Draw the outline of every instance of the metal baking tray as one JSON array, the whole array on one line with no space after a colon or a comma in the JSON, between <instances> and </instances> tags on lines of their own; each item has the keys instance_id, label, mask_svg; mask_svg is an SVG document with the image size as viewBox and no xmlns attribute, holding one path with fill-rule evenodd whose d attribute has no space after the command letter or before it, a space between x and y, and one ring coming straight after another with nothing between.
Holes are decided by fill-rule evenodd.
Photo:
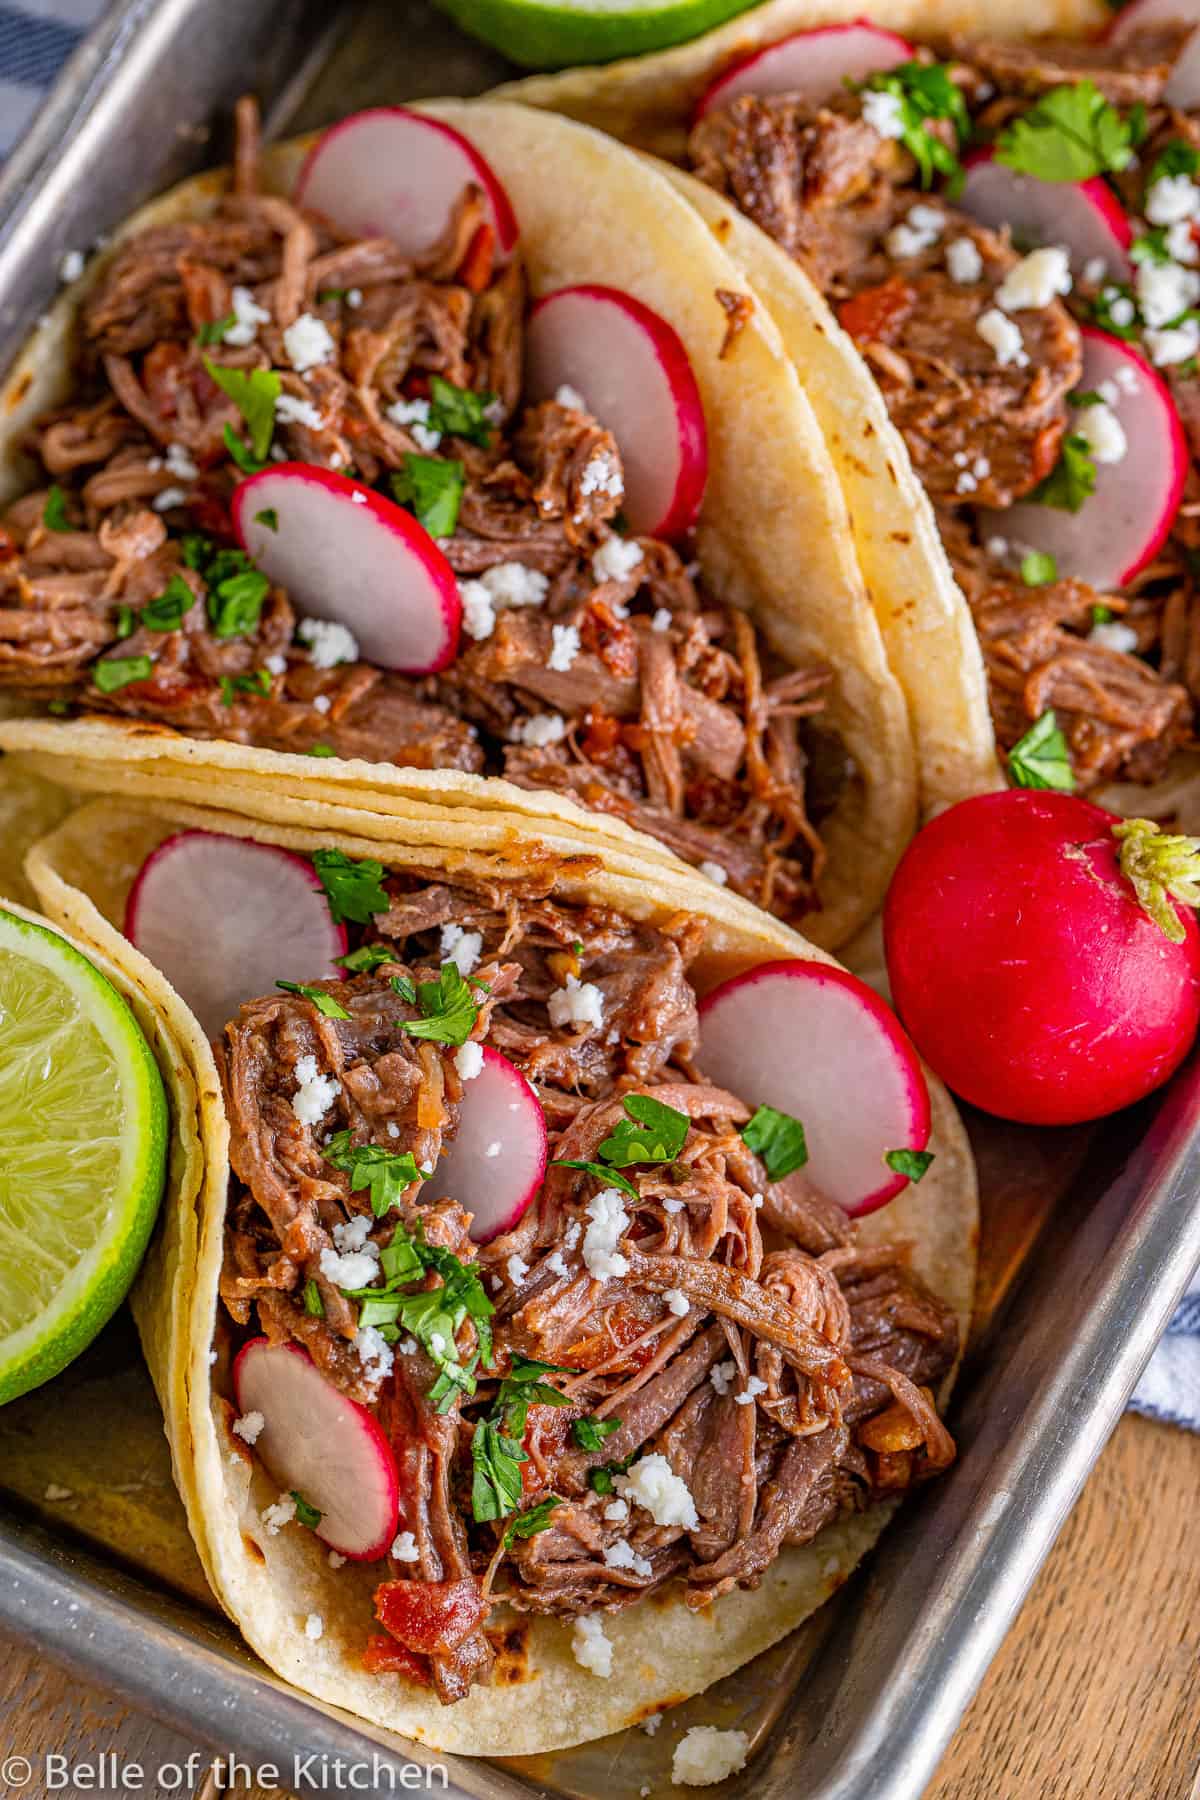
<instances>
[{"instance_id":1,"label":"metal baking tray","mask_svg":"<svg viewBox=\"0 0 1200 1800\"><path fill-rule=\"evenodd\" d=\"M914 1800L923 1790L1200 1258L1200 1060L1192 1059L1162 1099L1098 1130L1034 1133L972 1119L984 1199L977 1324L950 1422L962 1449L959 1463L906 1508L872 1557L822 1613L785 1643L669 1715L653 1739L639 1729L556 1755L484 1763L438 1756L308 1701L261 1668L215 1608L187 1536L152 1392L124 1315L56 1383L0 1411L0 1624L225 1756L281 1770L280 1785L304 1791L345 1790L351 1768L379 1794L412 1783L411 1763L441 1764L457 1788L482 1797L667 1795L673 1744L690 1723L738 1726L751 1733L752 1759L730 1794L826 1800ZM117 0L69 66L0 182L0 366L7 364L53 293L63 254L85 248L150 193L224 154L231 101L247 86L263 96L270 131L301 130L368 103L482 90L510 72L419 0L328 6L328 0Z\"/></svg>"}]
</instances>

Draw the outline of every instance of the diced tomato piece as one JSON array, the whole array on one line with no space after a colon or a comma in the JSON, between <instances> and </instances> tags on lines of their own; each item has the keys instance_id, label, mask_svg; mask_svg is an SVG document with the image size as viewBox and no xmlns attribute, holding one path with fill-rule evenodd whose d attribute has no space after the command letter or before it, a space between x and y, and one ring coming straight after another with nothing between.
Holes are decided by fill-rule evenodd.
<instances>
[{"instance_id":1,"label":"diced tomato piece","mask_svg":"<svg viewBox=\"0 0 1200 1800\"><path fill-rule=\"evenodd\" d=\"M528 1453L528 1460L520 1466L523 1496L527 1500L553 1485L553 1472L556 1461L567 1448L571 1423L581 1414L578 1407L556 1407L540 1403L530 1405L523 1445Z\"/></svg>"},{"instance_id":2,"label":"diced tomato piece","mask_svg":"<svg viewBox=\"0 0 1200 1800\"><path fill-rule=\"evenodd\" d=\"M475 1630L488 1611L474 1580L465 1579L452 1582L432 1582L400 1580L383 1583L375 1592L376 1616L390 1634L408 1648L425 1655L448 1651L460 1643Z\"/></svg>"},{"instance_id":3,"label":"diced tomato piece","mask_svg":"<svg viewBox=\"0 0 1200 1800\"><path fill-rule=\"evenodd\" d=\"M887 342L905 321L917 303L914 289L898 275L877 286L863 290L841 304L838 310L839 323L857 340Z\"/></svg>"},{"instance_id":4,"label":"diced tomato piece","mask_svg":"<svg viewBox=\"0 0 1200 1800\"><path fill-rule=\"evenodd\" d=\"M424 1687L432 1686L432 1676L427 1660L411 1651L390 1636L378 1635L370 1639L362 1657L363 1667L370 1673L398 1673Z\"/></svg>"},{"instance_id":5,"label":"diced tomato piece","mask_svg":"<svg viewBox=\"0 0 1200 1800\"><path fill-rule=\"evenodd\" d=\"M621 739L621 723L616 717L589 709L585 717L585 729L582 741L582 751L589 761L602 763L613 753Z\"/></svg>"},{"instance_id":6,"label":"diced tomato piece","mask_svg":"<svg viewBox=\"0 0 1200 1800\"><path fill-rule=\"evenodd\" d=\"M1065 420L1050 421L1038 434L1034 442L1031 471L1036 485L1049 475L1058 462L1066 426Z\"/></svg>"},{"instance_id":7,"label":"diced tomato piece","mask_svg":"<svg viewBox=\"0 0 1200 1800\"><path fill-rule=\"evenodd\" d=\"M485 221L476 230L457 273L457 281L474 293L482 293L488 286L491 280L495 262L496 234L492 225Z\"/></svg>"}]
</instances>

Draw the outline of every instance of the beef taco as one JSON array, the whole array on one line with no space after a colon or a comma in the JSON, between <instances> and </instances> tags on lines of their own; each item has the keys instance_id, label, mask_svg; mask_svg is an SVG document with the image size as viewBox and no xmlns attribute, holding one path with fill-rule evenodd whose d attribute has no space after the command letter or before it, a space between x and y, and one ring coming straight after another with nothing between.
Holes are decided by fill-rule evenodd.
<instances>
[{"instance_id":1,"label":"beef taco","mask_svg":"<svg viewBox=\"0 0 1200 1800\"><path fill-rule=\"evenodd\" d=\"M31 854L28 871L48 912L90 942L127 954L122 927L162 959L157 1005L187 1046L205 1106L206 1186L200 1204L171 1213L139 1306L193 1531L213 1590L259 1655L309 1694L442 1749L478 1754L536 1752L607 1734L706 1687L782 1637L828 1598L905 1495L948 1465L955 1447L940 1417L971 1309L976 1215L973 1165L956 1113L871 992L784 927L681 867L648 870L613 854L554 855L517 819L503 848L481 854L395 840L387 853L343 833L287 832L201 809L144 809L97 800L69 819ZM285 956L303 941L310 970L277 981ZM176 989L209 1017L212 1044Z\"/></svg>"},{"instance_id":2,"label":"beef taco","mask_svg":"<svg viewBox=\"0 0 1200 1800\"><path fill-rule=\"evenodd\" d=\"M860 557L892 661L915 716L927 799L935 802L984 779L991 728L1019 782L1139 793L1140 810L1178 805L1195 734L1196 468L1200 431L1196 307L1200 294L1200 49L1193 8L1140 0L1117 14L1087 4L1006 8L1002 20L970 8L875 7L867 19L781 0L672 55L534 84L524 97L578 113L678 158L677 180L770 305L792 349L842 477ZM971 625L981 653L963 647Z\"/></svg>"},{"instance_id":3,"label":"beef taco","mask_svg":"<svg viewBox=\"0 0 1200 1800\"><path fill-rule=\"evenodd\" d=\"M676 854L827 943L840 942L875 909L916 816L915 756L906 714L860 574L835 470L776 328L735 265L668 183L611 141L539 112L474 103L358 115L311 144L260 150L253 105L241 106L235 171L192 181L137 214L47 319L10 379L0 451L8 504L0 547L0 688L20 703L0 742L50 760L77 783L207 801L217 772L231 808L270 817L300 792L400 819L443 809L516 812L623 844L648 832L661 862ZM372 185L379 166L407 173L382 196Z\"/></svg>"}]
</instances>

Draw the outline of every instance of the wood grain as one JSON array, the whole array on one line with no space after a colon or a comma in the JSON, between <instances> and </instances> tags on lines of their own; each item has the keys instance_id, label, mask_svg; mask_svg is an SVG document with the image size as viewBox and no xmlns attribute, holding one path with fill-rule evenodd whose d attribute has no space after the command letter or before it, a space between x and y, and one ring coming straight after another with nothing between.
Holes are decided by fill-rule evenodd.
<instances>
[{"instance_id":1,"label":"wood grain","mask_svg":"<svg viewBox=\"0 0 1200 1800\"><path fill-rule=\"evenodd\" d=\"M1110 1442L947 1755L925 1800L1200 1800L1200 1437L1129 1417ZM90 1760L114 1751L151 1769L165 1762L183 1762L191 1745L100 1693L45 1665L37 1651L0 1638L0 1755L24 1754L40 1769L47 1749ZM0 1779L0 1800L45 1800L51 1791L41 1779L17 1789ZM242 1789L237 1800L267 1800Z\"/></svg>"}]
</instances>

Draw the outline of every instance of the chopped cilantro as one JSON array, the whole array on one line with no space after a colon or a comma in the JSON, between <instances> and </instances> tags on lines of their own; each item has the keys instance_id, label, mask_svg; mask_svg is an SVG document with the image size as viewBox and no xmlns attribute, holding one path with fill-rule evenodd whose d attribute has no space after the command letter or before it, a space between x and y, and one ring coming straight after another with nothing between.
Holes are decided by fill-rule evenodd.
<instances>
[{"instance_id":1,"label":"chopped cilantro","mask_svg":"<svg viewBox=\"0 0 1200 1800\"><path fill-rule=\"evenodd\" d=\"M689 1116L646 1095L632 1094L624 1096L624 1109L628 1117L620 1121L609 1136L599 1145L597 1154L608 1166L620 1168L645 1163L668 1163L674 1161L682 1149L690 1126Z\"/></svg>"},{"instance_id":2,"label":"chopped cilantro","mask_svg":"<svg viewBox=\"0 0 1200 1800\"><path fill-rule=\"evenodd\" d=\"M454 962L443 963L436 981L413 984L402 977L392 979L395 990L412 1005L413 994L423 1016L419 1021L402 1022L401 1028L410 1036L457 1047L465 1043L476 1023L479 1008L472 996L472 986L479 987L483 984L467 982Z\"/></svg>"},{"instance_id":3,"label":"chopped cilantro","mask_svg":"<svg viewBox=\"0 0 1200 1800\"><path fill-rule=\"evenodd\" d=\"M327 758L336 756L337 752L332 746L326 743L316 743L310 747L306 753L311 756L319 758Z\"/></svg>"},{"instance_id":4,"label":"chopped cilantro","mask_svg":"<svg viewBox=\"0 0 1200 1800\"><path fill-rule=\"evenodd\" d=\"M1059 462L1051 472L1033 491L1030 497L1032 501L1076 514L1095 490L1096 466L1089 441L1080 434L1070 433L1064 438Z\"/></svg>"},{"instance_id":5,"label":"chopped cilantro","mask_svg":"<svg viewBox=\"0 0 1200 1800\"><path fill-rule=\"evenodd\" d=\"M762 1159L770 1182L778 1181L805 1164L808 1158L804 1129L800 1121L785 1113L768 1106L759 1106L751 1119L742 1130L741 1135L748 1148Z\"/></svg>"},{"instance_id":6,"label":"chopped cilantro","mask_svg":"<svg viewBox=\"0 0 1200 1800\"><path fill-rule=\"evenodd\" d=\"M69 702L61 699L52 699L47 704L47 709L53 716L70 716L72 710Z\"/></svg>"},{"instance_id":7,"label":"chopped cilantro","mask_svg":"<svg viewBox=\"0 0 1200 1800\"><path fill-rule=\"evenodd\" d=\"M613 1462L591 1470L588 1477L589 1485L594 1492L603 1495L612 1495L615 1491L615 1477L626 1473L638 1453L636 1450L620 1462Z\"/></svg>"},{"instance_id":8,"label":"chopped cilantro","mask_svg":"<svg viewBox=\"0 0 1200 1800\"><path fill-rule=\"evenodd\" d=\"M316 296L317 305L335 302L339 302L345 299L349 293L349 289L335 287L319 290Z\"/></svg>"},{"instance_id":9,"label":"chopped cilantro","mask_svg":"<svg viewBox=\"0 0 1200 1800\"><path fill-rule=\"evenodd\" d=\"M1146 177L1145 188L1147 192L1161 179L1182 176L1194 178L1200 169L1200 152L1190 144L1182 140L1176 139L1166 144L1153 163Z\"/></svg>"},{"instance_id":10,"label":"chopped cilantro","mask_svg":"<svg viewBox=\"0 0 1200 1800\"><path fill-rule=\"evenodd\" d=\"M222 676L219 681L222 703L227 706L232 706L236 695L240 693L253 694L269 694L271 690L271 675L267 669L260 669L234 677Z\"/></svg>"},{"instance_id":11,"label":"chopped cilantro","mask_svg":"<svg viewBox=\"0 0 1200 1800\"><path fill-rule=\"evenodd\" d=\"M395 500L411 511L417 520L433 538L452 536L456 527L465 486L465 472L463 463L406 452L401 469L392 471L389 478Z\"/></svg>"},{"instance_id":12,"label":"chopped cilantro","mask_svg":"<svg viewBox=\"0 0 1200 1800\"><path fill-rule=\"evenodd\" d=\"M399 960L396 950L379 944L363 945L358 949L338 958L334 959L342 968L355 973L374 970L382 964L394 963Z\"/></svg>"},{"instance_id":13,"label":"chopped cilantro","mask_svg":"<svg viewBox=\"0 0 1200 1800\"><path fill-rule=\"evenodd\" d=\"M504 1546L510 1549L516 1540L529 1538L549 1528L553 1511L563 1503L560 1497L551 1495L512 1520L504 1533Z\"/></svg>"},{"instance_id":14,"label":"chopped cilantro","mask_svg":"<svg viewBox=\"0 0 1200 1800\"><path fill-rule=\"evenodd\" d=\"M638 1199L638 1191L635 1185L615 1168L601 1163L568 1159L553 1159L549 1167L565 1167L583 1171L591 1174L605 1186L611 1186Z\"/></svg>"},{"instance_id":15,"label":"chopped cilantro","mask_svg":"<svg viewBox=\"0 0 1200 1800\"><path fill-rule=\"evenodd\" d=\"M570 1374L576 1372L559 1364L543 1363L514 1352L509 1373L501 1381L494 1409L506 1433L519 1440L523 1435L526 1427L529 1405L536 1403L559 1407L572 1404L556 1387L541 1379L545 1375L556 1373Z\"/></svg>"},{"instance_id":16,"label":"chopped cilantro","mask_svg":"<svg viewBox=\"0 0 1200 1800\"><path fill-rule=\"evenodd\" d=\"M996 140L995 159L1014 170L1048 182L1076 182L1126 169L1132 157L1137 128L1104 99L1091 80L1084 80L1052 89L1009 123Z\"/></svg>"},{"instance_id":17,"label":"chopped cilantro","mask_svg":"<svg viewBox=\"0 0 1200 1800\"><path fill-rule=\"evenodd\" d=\"M117 610L115 625L115 634L118 640L123 640L132 635L135 628L135 615L132 608L127 605L120 605Z\"/></svg>"},{"instance_id":18,"label":"chopped cilantro","mask_svg":"<svg viewBox=\"0 0 1200 1800\"><path fill-rule=\"evenodd\" d=\"M1173 259L1166 241L1167 232L1165 226L1151 229L1135 238L1130 246L1129 255L1132 261L1139 264L1143 263L1162 264L1170 263Z\"/></svg>"},{"instance_id":19,"label":"chopped cilantro","mask_svg":"<svg viewBox=\"0 0 1200 1800\"><path fill-rule=\"evenodd\" d=\"M1112 622L1115 616L1112 608L1105 603L1094 603L1091 608L1090 621L1093 627L1099 624L1104 624Z\"/></svg>"},{"instance_id":20,"label":"chopped cilantro","mask_svg":"<svg viewBox=\"0 0 1200 1800\"><path fill-rule=\"evenodd\" d=\"M886 1152L884 1159L886 1165L894 1171L905 1176L913 1183L919 1183L929 1168L934 1159L934 1153L909 1149L900 1149Z\"/></svg>"},{"instance_id":21,"label":"chopped cilantro","mask_svg":"<svg viewBox=\"0 0 1200 1800\"><path fill-rule=\"evenodd\" d=\"M273 532L277 532L279 527L277 510L273 508L265 508L254 515L254 521L262 525Z\"/></svg>"},{"instance_id":22,"label":"chopped cilantro","mask_svg":"<svg viewBox=\"0 0 1200 1800\"><path fill-rule=\"evenodd\" d=\"M1013 784L1023 788L1074 792L1075 780L1064 735L1058 727L1055 713L1051 708L1041 715L1028 731L1008 753L1008 771Z\"/></svg>"},{"instance_id":23,"label":"chopped cilantro","mask_svg":"<svg viewBox=\"0 0 1200 1800\"><path fill-rule=\"evenodd\" d=\"M323 1152L325 1159L335 1168L347 1174L352 1193L369 1188L372 1212L379 1219L399 1203L405 1191L425 1178L411 1151L394 1152L372 1144L352 1146L350 1130L344 1129L333 1134Z\"/></svg>"},{"instance_id":24,"label":"chopped cilantro","mask_svg":"<svg viewBox=\"0 0 1200 1800\"><path fill-rule=\"evenodd\" d=\"M889 93L899 100L903 143L917 163L923 188L931 185L935 172L948 178L953 188L961 181L961 166L955 153L925 127L930 120L949 119L960 142L970 135L970 118L962 91L954 82L946 64L910 62L870 76L863 85L864 90Z\"/></svg>"},{"instance_id":25,"label":"chopped cilantro","mask_svg":"<svg viewBox=\"0 0 1200 1800\"><path fill-rule=\"evenodd\" d=\"M335 1019L348 1020L352 1015L342 1007L335 998L315 986L295 983L278 979L275 986L287 992L297 994L309 1000L322 1016Z\"/></svg>"},{"instance_id":26,"label":"chopped cilantro","mask_svg":"<svg viewBox=\"0 0 1200 1800\"><path fill-rule=\"evenodd\" d=\"M111 693L133 683L145 680L153 673L153 661L148 655L135 657L103 659L95 665L92 674L94 685L103 693Z\"/></svg>"},{"instance_id":27,"label":"chopped cilantro","mask_svg":"<svg viewBox=\"0 0 1200 1800\"><path fill-rule=\"evenodd\" d=\"M329 902L333 923L367 924L375 913L387 912L390 900L381 885L384 873L381 862L371 859L354 860L336 848L314 851L312 863Z\"/></svg>"},{"instance_id":28,"label":"chopped cilantro","mask_svg":"<svg viewBox=\"0 0 1200 1800\"><path fill-rule=\"evenodd\" d=\"M211 379L237 407L248 427L250 439L250 454L261 464L268 456L274 429L276 404L281 392L281 378L277 371L257 368L247 372L213 363L211 359L204 358L204 366Z\"/></svg>"},{"instance_id":29,"label":"chopped cilantro","mask_svg":"<svg viewBox=\"0 0 1200 1800\"><path fill-rule=\"evenodd\" d=\"M307 1315L315 1317L324 1317L324 1305L318 1285L315 1279L309 1279L305 1284L303 1291L303 1300L304 1310Z\"/></svg>"},{"instance_id":30,"label":"chopped cilantro","mask_svg":"<svg viewBox=\"0 0 1200 1800\"><path fill-rule=\"evenodd\" d=\"M269 587L268 578L244 559L248 566L224 576L213 585L213 570L219 572L222 565L214 563L206 574L209 585L207 611L215 636L222 639L252 633L257 629Z\"/></svg>"},{"instance_id":31,"label":"chopped cilantro","mask_svg":"<svg viewBox=\"0 0 1200 1800\"><path fill-rule=\"evenodd\" d=\"M1055 581L1057 577L1057 566L1055 557L1051 554L1037 551L1030 551L1021 559L1020 572L1025 586L1036 587Z\"/></svg>"},{"instance_id":32,"label":"chopped cilantro","mask_svg":"<svg viewBox=\"0 0 1200 1800\"><path fill-rule=\"evenodd\" d=\"M236 314L231 311L222 318L205 323L198 330L195 341L203 348L222 342L227 331L237 324Z\"/></svg>"},{"instance_id":33,"label":"chopped cilantro","mask_svg":"<svg viewBox=\"0 0 1200 1800\"><path fill-rule=\"evenodd\" d=\"M291 1497L294 1501L296 1506L295 1517L300 1524L310 1529L315 1529L319 1524L323 1515L296 1491L291 1489Z\"/></svg>"},{"instance_id":34,"label":"chopped cilantro","mask_svg":"<svg viewBox=\"0 0 1200 1800\"><path fill-rule=\"evenodd\" d=\"M1069 402L1073 409L1077 410L1086 409L1101 405L1107 404L1102 394L1093 390L1078 390L1069 396Z\"/></svg>"},{"instance_id":35,"label":"chopped cilantro","mask_svg":"<svg viewBox=\"0 0 1200 1800\"><path fill-rule=\"evenodd\" d=\"M490 392L477 392L457 387L438 375L433 375L430 385L430 408L428 422L429 427L446 435L458 436L482 448L488 448L491 440L491 427L486 417L487 410L498 397Z\"/></svg>"},{"instance_id":36,"label":"chopped cilantro","mask_svg":"<svg viewBox=\"0 0 1200 1800\"><path fill-rule=\"evenodd\" d=\"M622 1421L617 1418L604 1418L586 1417L575 1420L572 1425L572 1435L577 1446L586 1451L595 1451L600 1449L604 1441L619 1429Z\"/></svg>"},{"instance_id":37,"label":"chopped cilantro","mask_svg":"<svg viewBox=\"0 0 1200 1800\"><path fill-rule=\"evenodd\" d=\"M487 1418L476 1425L471 1444L473 1470L472 1493L472 1513L477 1522L496 1520L516 1511L524 1495L520 1465L528 1460L528 1455L521 1445L506 1437L497 1424Z\"/></svg>"},{"instance_id":38,"label":"chopped cilantro","mask_svg":"<svg viewBox=\"0 0 1200 1800\"><path fill-rule=\"evenodd\" d=\"M1101 289L1092 306L1092 315L1099 328L1126 341L1135 341L1138 335L1136 300L1132 287L1122 283L1108 283ZM1130 320L1119 324L1113 317L1112 308L1120 301L1126 301L1133 310Z\"/></svg>"},{"instance_id":39,"label":"chopped cilantro","mask_svg":"<svg viewBox=\"0 0 1200 1800\"><path fill-rule=\"evenodd\" d=\"M139 622L143 628L158 632L165 632L177 629L194 602L192 590L180 574L175 573L171 577L164 592L149 601L142 610Z\"/></svg>"},{"instance_id":40,"label":"chopped cilantro","mask_svg":"<svg viewBox=\"0 0 1200 1800\"><path fill-rule=\"evenodd\" d=\"M250 447L240 438L228 422L224 425L222 434L227 453L243 474L252 475L260 472L267 466L265 462L255 457Z\"/></svg>"},{"instance_id":41,"label":"chopped cilantro","mask_svg":"<svg viewBox=\"0 0 1200 1800\"><path fill-rule=\"evenodd\" d=\"M64 490L56 483L49 488L42 514L42 523L49 530L56 532L68 532L74 529L66 514L66 496Z\"/></svg>"}]
</instances>

